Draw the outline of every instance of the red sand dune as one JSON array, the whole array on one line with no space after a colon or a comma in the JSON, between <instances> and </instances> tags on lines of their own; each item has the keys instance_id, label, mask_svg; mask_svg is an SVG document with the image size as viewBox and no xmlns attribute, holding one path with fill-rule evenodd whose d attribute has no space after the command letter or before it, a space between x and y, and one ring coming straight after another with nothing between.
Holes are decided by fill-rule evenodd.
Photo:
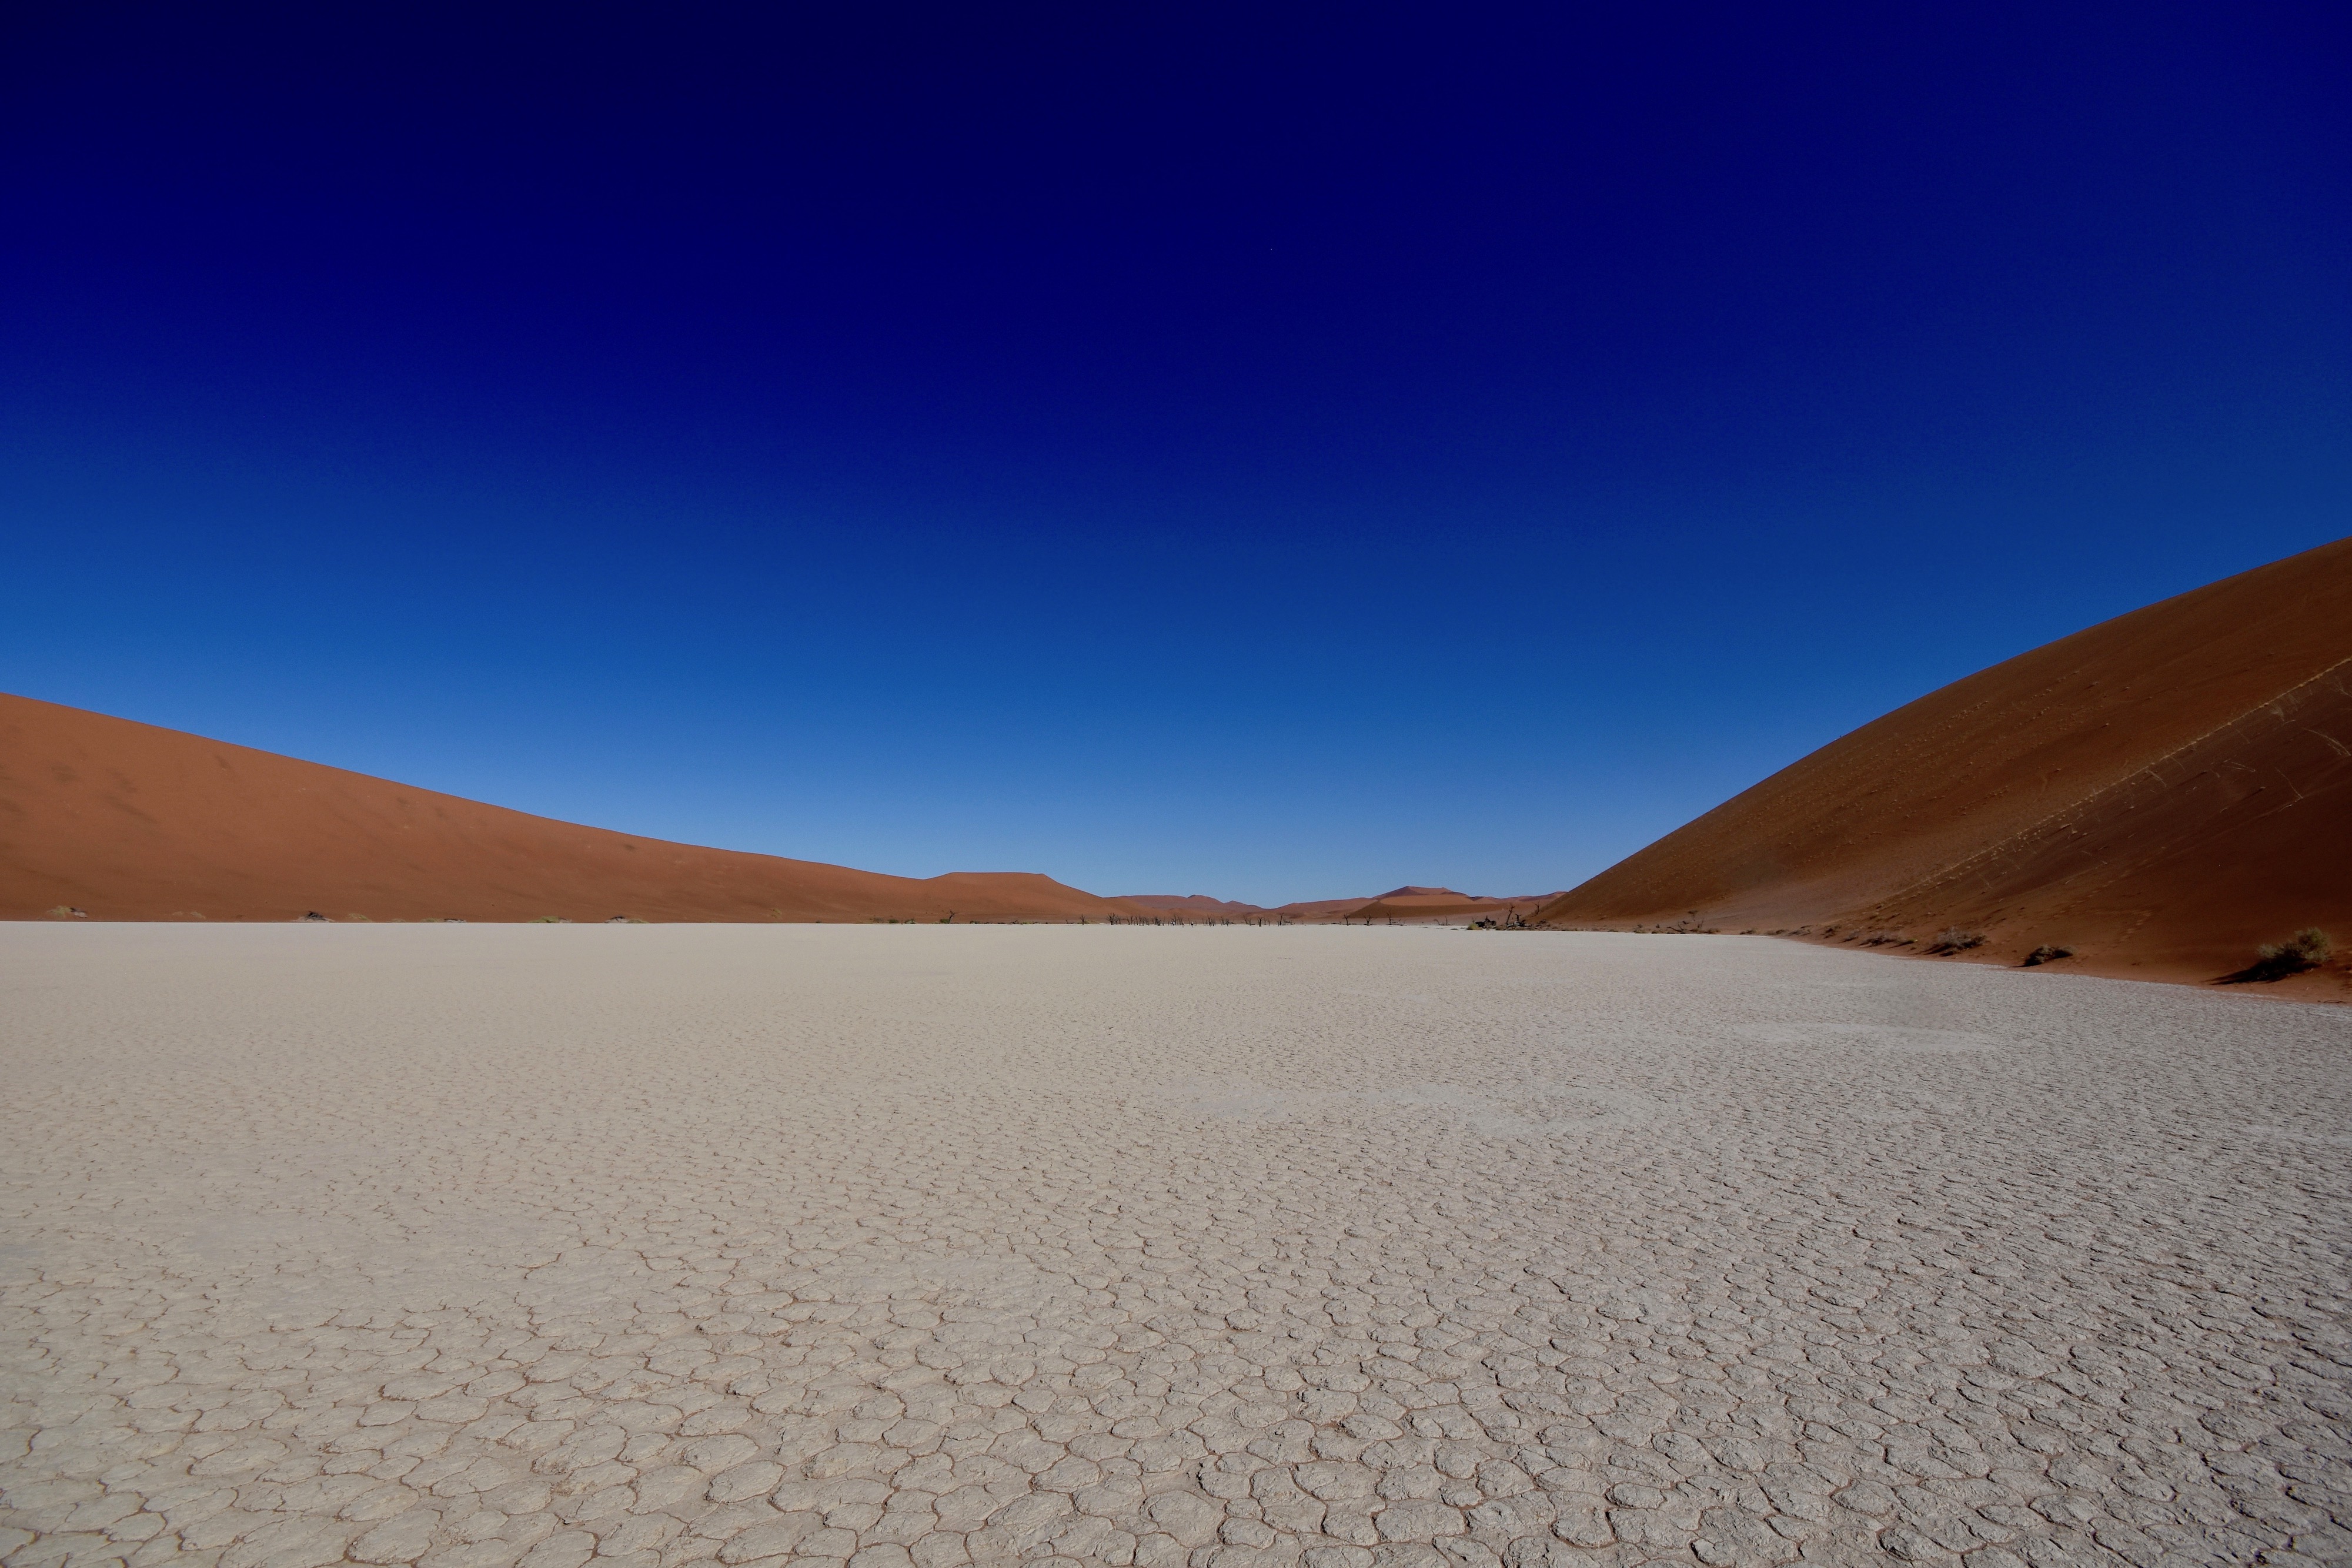
<instances>
[{"instance_id":1,"label":"red sand dune","mask_svg":"<svg viewBox=\"0 0 2352 1568\"><path fill-rule=\"evenodd\" d=\"M1305 922L1342 918L1373 901L1362 896L1329 900L1296 902L1279 906L1260 906L1235 901L1218 900L1206 895L1150 894L1147 895L1121 895L1126 902L1139 904L1171 919L1247 919Z\"/></svg>"},{"instance_id":2,"label":"red sand dune","mask_svg":"<svg viewBox=\"0 0 2352 1568\"><path fill-rule=\"evenodd\" d=\"M1268 914L1296 922L1309 922L1341 919L1372 901L1370 897L1345 897L1327 900L1297 901L1268 910Z\"/></svg>"},{"instance_id":3,"label":"red sand dune","mask_svg":"<svg viewBox=\"0 0 2352 1568\"><path fill-rule=\"evenodd\" d=\"M1409 886L1387 892L1347 912L1348 918L1400 922L1425 922L1498 918L1516 908L1523 918L1530 918L1543 904L1560 895L1555 893L1501 897L1465 894L1449 889Z\"/></svg>"},{"instance_id":4,"label":"red sand dune","mask_svg":"<svg viewBox=\"0 0 2352 1568\"><path fill-rule=\"evenodd\" d=\"M2017 962L2039 945L2074 949L2058 967L2149 978L2211 979L2251 964L2257 946L2315 925L2352 949L2352 538L2214 583L2042 646L1930 694L1830 744L1544 906L1539 920L1561 927L1694 923L1724 930L1789 930L1843 942L1908 937L1916 953L1948 927L1983 933L1986 942L1968 956ZM2326 970L2279 984L2274 994L2314 998L2352 994L2342 954Z\"/></svg>"},{"instance_id":5,"label":"red sand dune","mask_svg":"<svg viewBox=\"0 0 2352 1568\"><path fill-rule=\"evenodd\" d=\"M1375 918L1396 921L1429 921L1457 918L1484 918L1515 906L1528 915L1557 894L1538 894L1508 898L1465 894L1444 888L1408 886L1373 896L1297 902L1273 908L1203 896L1163 894L1123 895L1125 900L1177 918L1239 919L1286 917L1297 923Z\"/></svg>"},{"instance_id":6,"label":"red sand dune","mask_svg":"<svg viewBox=\"0 0 2352 1568\"><path fill-rule=\"evenodd\" d=\"M287 920L315 910L333 919L525 921L551 915L584 922L621 915L653 921L858 921L875 919L987 921L1143 918L1140 907L1082 893L1039 874L959 873L916 880L772 856L690 846L579 826L159 727L0 694L0 918L33 918L71 905L100 920Z\"/></svg>"},{"instance_id":7,"label":"red sand dune","mask_svg":"<svg viewBox=\"0 0 2352 1568\"><path fill-rule=\"evenodd\" d=\"M1136 904L1171 919L1288 919L1295 922L1339 917L1372 901L1364 897L1298 902L1269 908L1235 901L1218 900L1206 895L1149 894L1145 895L1121 895L1126 902Z\"/></svg>"},{"instance_id":8,"label":"red sand dune","mask_svg":"<svg viewBox=\"0 0 2352 1568\"><path fill-rule=\"evenodd\" d=\"M1528 915L1555 894L1546 894L1503 897L1466 894L1444 888L1405 886L1373 896L1297 902L1263 912L1267 915L1287 916L1295 922L1350 922L1362 919L1427 922L1460 918L1476 919L1495 915L1514 905Z\"/></svg>"},{"instance_id":9,"label":"red sand dune","mask_svg":"<svg viewBox=\"0 0 2352 1568\"><path fill-rule=\"evenodd\" d=\"M1198 894L1190 895L1158 894L1119 895L1121 902L1136 904L1148 910L1176 915L1195 916L1204 919L1243 919L1265 915L1270 913L1260 906L1240 902L1219 900Z\"/></svg>"}]
</instances>

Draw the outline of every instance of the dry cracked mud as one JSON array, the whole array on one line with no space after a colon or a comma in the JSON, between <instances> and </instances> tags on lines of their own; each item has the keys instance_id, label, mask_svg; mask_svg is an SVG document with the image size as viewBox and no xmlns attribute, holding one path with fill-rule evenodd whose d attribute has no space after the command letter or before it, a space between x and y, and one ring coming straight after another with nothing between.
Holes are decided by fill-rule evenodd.
<instances>
[{"instance_id":1,"label":"dry cracked mud","mask_svg":"<svg viewBox=\"0 0 2352 1568\"><path fill-rule=\"evenodd\" d=\"M2352 1562L2352 1351L2347 1317L2352 1011L1732 938L1309 928L0 927L0 1559L8 1567L671 1568L818 1563L1406 1564L2174 1563Z\"/></svg>"}]
</instances>

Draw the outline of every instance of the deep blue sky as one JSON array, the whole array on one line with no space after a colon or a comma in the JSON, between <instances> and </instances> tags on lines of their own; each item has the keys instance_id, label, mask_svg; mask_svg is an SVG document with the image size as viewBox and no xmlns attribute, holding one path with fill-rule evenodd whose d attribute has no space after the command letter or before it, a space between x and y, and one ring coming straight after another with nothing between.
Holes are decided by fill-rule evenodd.
<instances>
[{"instance_id":1,"label":"deep blue sky","mask_svg":"<svg viewBox=\"0 0 2352 1568\"><path fill-rule=\"evenodd\" d=\"M1100 892L1200 891L1269 903L1430 881L1501 894L1569 885L1853 726L1971 670L2127 609L2346 533L2352 494L2352 63L2327 9L2218 5L1169 7L483 10L25 7L0 40L0 686L576 821L886 870L1036 869Z\"/></svg>"}]
</instances>

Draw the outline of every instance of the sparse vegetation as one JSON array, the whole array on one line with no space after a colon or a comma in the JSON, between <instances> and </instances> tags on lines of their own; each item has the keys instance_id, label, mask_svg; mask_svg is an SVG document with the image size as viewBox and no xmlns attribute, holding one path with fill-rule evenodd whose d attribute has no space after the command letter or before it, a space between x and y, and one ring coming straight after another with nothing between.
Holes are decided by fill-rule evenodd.
<instances>
[{"instance_id":1,"label":"sparse vegetation","mask_svg":"<svg viewBox=\"0 0 2352 1568\"><path fill-rule=\"evenodd\" d=\"M532 919L530 923L540 924L568 924L572 923L568 918L555 915L542 915Z\"/></svg>"},{"instance_id":2,"label":"sparse vegetation","mask_svg":"<svg viewBox=\"0 0 2352 1568\"><path fill-rule=\"evenodd\" d=\"M2285 944L2274 947L2267 945L2257 949L2262 958L2298 963L2306 967L2316 967L2327 961L2333 955L2332 940L2325 931L2315 927L2301 929Z\"/></svg>"},{"instance_id":3,"label":"sparse vegetation","mask_svg":"<svg viewBox=\"0 0 2352 1568\"><path fill-rule=\"evenodd\" d=\"M2284 943L2259 945L2256 963L2224 978L2228 982L2271 982L2319 967L2333 956L2333 943L2326 932L2315 926L2299 930Z\"/></svg>"},{"instance_id":4,"label":"sparse vegetation","mask_svg":"<svg viewBox=\"0 0 2352 1568\"><path fill-rule=\"evenodd\" d=\"M2022 961L2021 967L2037 967L2058 960L2073 956L2072 949L2062 946L2042 945L2035 947Z\"/></svg>"},{"instance_id":5,"label":"sparse vegetation","mask_svg":"<svg viewBox=\"0 0 2352 1568\"><path fill-rule=\"evenodd\" d=\"M88 918L87 912L77 906L61 904L52 907L47 912L51 918Z\"/></svg>"},{"instance_id":6,"label":"sparse vegetation","mask_svg":"<svg viewBox=\"0 0 2352 1568\"><path fill-rule=\"evenodd\" d=\"M1934 942L1924 950L1932 955L1950 955L1972 949L1981 946L1986 938L1982 932L1957 928L1947 928L1937 934Z\"/></svg>"},{"instance_id":7,"label":"sparse vegetation","mask_svg":"<svg viewBox=\"0 0 2352 1568\"><path fill-rule=\"evenodd\" d=\"M299 918L300 923L329 923L330 917L320 912L310 911Z\"/></svg>"}]
</instances>

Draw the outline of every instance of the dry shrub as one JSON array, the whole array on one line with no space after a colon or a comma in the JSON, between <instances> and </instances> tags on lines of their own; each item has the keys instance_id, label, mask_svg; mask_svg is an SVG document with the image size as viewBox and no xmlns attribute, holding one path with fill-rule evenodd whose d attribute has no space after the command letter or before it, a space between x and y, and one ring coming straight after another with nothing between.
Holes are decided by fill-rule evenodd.
<instances>
[{"instance_id":1,"label":"dry shrub","mask_svg":"<svg viewBox=\"0 0 2352 1568\"><path fill-rule=\"evenodd\" d=\"M2258 967L2281 976L2306 971L2326 963L2333 953L2332 940L2325 931L2315 927L2301 929L2284 944L2258 946Z\"/></svg>"}]
</instances>

